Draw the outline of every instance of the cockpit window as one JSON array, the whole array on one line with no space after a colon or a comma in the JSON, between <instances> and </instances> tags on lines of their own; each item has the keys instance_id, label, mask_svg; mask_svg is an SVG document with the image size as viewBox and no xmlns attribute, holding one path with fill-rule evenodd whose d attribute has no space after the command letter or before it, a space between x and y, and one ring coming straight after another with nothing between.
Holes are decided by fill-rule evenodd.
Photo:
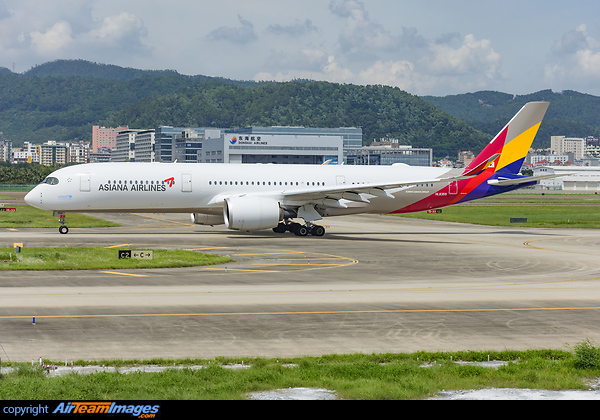
<instances>
[{"instance_id":1,"label":"cockpit window","mask_svg":"<svg viewBox=\"0 0 600 420\"><path fill-rule=\"evenodd\" d=\"M54 177L47 177L40 183L42 184L57 185L59 182L58 178Z\"/></svg>"}]
</instances>

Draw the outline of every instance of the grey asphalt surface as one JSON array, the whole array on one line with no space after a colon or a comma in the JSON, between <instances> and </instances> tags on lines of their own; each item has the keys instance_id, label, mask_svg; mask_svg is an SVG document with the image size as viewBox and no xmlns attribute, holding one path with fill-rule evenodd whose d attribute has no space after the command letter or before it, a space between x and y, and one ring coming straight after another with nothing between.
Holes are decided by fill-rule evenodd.
<instances>
[{"instance_id":1,"label":"grey asphalt surface","mask_svg":"<svg viewBox=\"0 0 600 420\"><path fill-rule=\"evenodd\" d=\"M0 230L0 248L21 242L26 246L102 246L120 248L179 248L230 256L237 261L223 266L170 269L36 272L0 272L0 359L12 361L51 360L79 360L174 358L213 358L218 356L275 357L363 352L391 352L565 348L585 339L600 340L600 232L591 230L503 228L365 215L325 219L327 236L302 238L265 231L250 233L228 231L225 227L191 226L188 215L152 214L98 214L102 218L122 223L120 228L80 229L73 225L68 235L60 235L57 229Z\"/></svg>"}]
</instances>

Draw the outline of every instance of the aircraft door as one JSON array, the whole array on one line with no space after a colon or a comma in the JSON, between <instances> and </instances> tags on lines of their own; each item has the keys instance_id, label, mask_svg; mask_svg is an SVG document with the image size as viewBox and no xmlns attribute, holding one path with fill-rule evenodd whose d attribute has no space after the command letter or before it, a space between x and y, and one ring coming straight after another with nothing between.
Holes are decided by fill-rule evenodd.
<instances>
[{"instance_id":1,"label":"aircraft door","mask_svg":"<svg viewBox=\"0 0 600 420\"><path fill-rule=\"evenodd\" d=\"M454 195L458 194L458 181L453 181L455 182L450 183L448 189L449 187L449 193L450 195Z\"/></svg>"},{"instance_id":2,"label":"aircraft door","mask_svg":"<svg viewBox=\"0 0 600 420\"><path fill-rule=\"evenodd\" d=\"M341 175L342 176L336 176L336 185L345 185L346 183L346 181L345 176Z\"/></svg>"},{"instance_id":3,"label":"aircraft door","mask_svg":"<svg viewBox=\"0 0 600 420\"><path fill-rule=\"evenodd\" d=\"M90 192L91 188L90 187L90 174L88 173L82 173L80 176L80 191L83 192Z\"/></svg>"},{"instance_id":4,"label":"aircraft door","mask_svg":"<svg viewBox=\"0 0 600 420\"><path fill-rule=\"evenodd\" d=\"M189 173L183 173L182 176L182 192L192 192L192 175Z\"/></svg>"}]
</instances>

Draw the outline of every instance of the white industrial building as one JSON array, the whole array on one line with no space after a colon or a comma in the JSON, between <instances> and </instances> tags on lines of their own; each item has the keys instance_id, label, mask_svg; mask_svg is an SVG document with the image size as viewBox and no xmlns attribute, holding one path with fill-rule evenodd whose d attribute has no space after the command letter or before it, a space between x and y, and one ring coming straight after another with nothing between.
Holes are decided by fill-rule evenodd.
<instances>
[{"instance_id":1,"label":"white industrial building","mask_svg":"<svg viewBox=\"0 0 600 420\"><path fill-rule=\"evenodd\" d=\"M564 175L554 178L546 179L539 181L537 188L552 190L562 190L576 192L596 192L600 191L600 167L596 166L589 167L569 166L544 166L533 169L533 176L552 175Z\"/></svg>"},{"instance_id":2,"label":"white industrial building","mask_svg":"<svg viewBox=\"0 0 600 420\"><path fill-rule=\"evenodd\" d=\"M343 161L343 136L327 135L329 136L283 134L252 134L240 132L237 133L225 133L217 138L204 139L201 151L202 157L201 162L208 163L264 163L287 164L321 164L328 161L333 165Z\"/></svg>"}]
</instances>

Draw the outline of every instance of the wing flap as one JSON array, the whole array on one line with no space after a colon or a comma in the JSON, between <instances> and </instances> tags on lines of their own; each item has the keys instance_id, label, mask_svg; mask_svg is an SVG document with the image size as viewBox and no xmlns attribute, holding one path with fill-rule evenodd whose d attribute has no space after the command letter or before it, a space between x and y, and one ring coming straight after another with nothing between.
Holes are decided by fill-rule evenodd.
<instances>
[{"instance_id":1,"label":"wing flap","mask_svg":"<svg viewBox=\"0 0 600 420\"><path fill-rule=\"evenodd\" d=\"M469 175L461 175L444 178L433 178L410 181L400 181L382 184L370 183L372 184L338 185L334 187L323 187L306 191L284 191L282 195L285 203L292 205L303 205L299 203L308 203L312 202L327 206L326 202L332 204L334 199L338 204L341 199L363 203L369 203L369 199L363 195L370 195L378 197L395 198L389 191L396 189L405 189L424 184L443 183L448 183L463 179L469 179L473 177ZM339 205L332 206L330 207L339 207ZM320 200L328 200L324 202Z\"/></svg>"}]
</instances>

